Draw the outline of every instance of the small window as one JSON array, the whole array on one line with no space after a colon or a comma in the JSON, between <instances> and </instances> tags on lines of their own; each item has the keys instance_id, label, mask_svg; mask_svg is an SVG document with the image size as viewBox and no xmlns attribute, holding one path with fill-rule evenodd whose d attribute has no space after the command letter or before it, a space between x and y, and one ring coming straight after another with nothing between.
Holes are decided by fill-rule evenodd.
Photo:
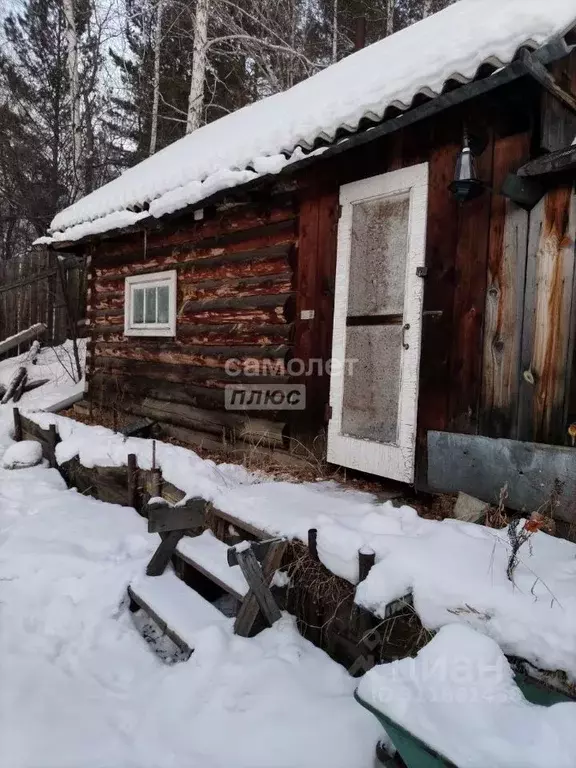
<instances>
[{"instance_id":1,"label":"small window","mask_svg":"<svg viewBox=\"0 0 576 768\"><path fill-rule=\"evenodd\" d=\"M164 272L128 277L125 282L125 334L133 336L176 336L176 291L177 279L175 270Z\"/></svg>"}]
</instances>

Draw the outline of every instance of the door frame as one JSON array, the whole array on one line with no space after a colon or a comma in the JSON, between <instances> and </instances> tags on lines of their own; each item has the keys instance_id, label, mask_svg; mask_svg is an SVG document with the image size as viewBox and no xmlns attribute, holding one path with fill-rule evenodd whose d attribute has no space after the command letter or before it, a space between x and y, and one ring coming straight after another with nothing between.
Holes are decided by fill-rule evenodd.
<instances>
[{"instance_id":1,"label":"door frame","mask_svg":"<svg viewBox=\"0 0 576 768\"><path fill-rule=\"evenodd\" d=\"M424 282L416 270L425 265L425 253L428 199L428 163L423 163L343 185L340 189L341 214L338 227L332 354L333 362L330 389L331 418L328 427L328 462L408 483L414 483L417 418ZM346 366L346 341L352 229L353 203L406 192L410 194L404 300L403 324L410 324L410 329L405 332L405 342L410 345L401 354L397 443L382 443L341 434L342 412Z\"/></svg>"}]
</instances>

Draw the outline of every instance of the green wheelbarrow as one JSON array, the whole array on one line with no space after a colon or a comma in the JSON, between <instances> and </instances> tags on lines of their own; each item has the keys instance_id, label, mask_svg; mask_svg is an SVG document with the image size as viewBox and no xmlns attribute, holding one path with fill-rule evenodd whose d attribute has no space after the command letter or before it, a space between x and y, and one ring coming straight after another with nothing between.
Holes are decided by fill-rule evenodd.
<instances>
[{"instance_id":1,"label":"green wheelbarrow","mask_svg":"<svg viewBox=\"0 0 576 768\"><path fill-rule=\"evenodd\" d=\"M377 756L381 764L388 768L458 768L457 765L380 711L376 709L365 701L355 691L355 699L378 719L397 751L394 756L390 756L380 745L377 749ZM558 691L553 690L533 679L521 674L515 674L517 684L527 701L542 706L551 706L557 703L574 701L570 697Z\"/></svg>"}]
</instances>

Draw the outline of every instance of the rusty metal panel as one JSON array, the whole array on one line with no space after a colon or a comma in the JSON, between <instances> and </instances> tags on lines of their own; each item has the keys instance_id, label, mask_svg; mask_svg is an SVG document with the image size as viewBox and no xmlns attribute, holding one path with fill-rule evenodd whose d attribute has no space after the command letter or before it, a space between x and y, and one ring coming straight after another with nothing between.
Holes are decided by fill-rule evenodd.
<instances>
[{"instance_id":1,"label":"rusty metal panel","mask_svg":"<svg viewBox=\"0 0 576 768\"><path fill-rule=\"evenodd\" d=\"M555 516L568 522L576 522L576 508L573 501L576 496L576 448L566 447L435 431L428 431L428 484L431 490L442 492L464 492L490 503L497 502L501 490L506 484L508 491L507 507L521 511L533 511L550 499L555 483L560 482L563 488L560 506Z\"/></svg>"}]
</instances>

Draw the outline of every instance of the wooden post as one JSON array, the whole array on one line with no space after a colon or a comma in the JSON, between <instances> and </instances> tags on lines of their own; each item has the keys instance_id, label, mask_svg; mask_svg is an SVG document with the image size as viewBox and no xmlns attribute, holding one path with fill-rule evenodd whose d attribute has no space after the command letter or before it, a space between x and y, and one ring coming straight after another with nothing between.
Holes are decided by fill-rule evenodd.
<instances>
[{"instance_id":1,"label":"wooden post","mask_svg":"<svg viewBox=\"0 0 576 768\"><path fill-rule=\"evenodd\" d=\"M313 528L308 530L308 546L310 555L314 561L319 561L318 553L317 548L317 529Z\"/></svg>"},{"instance_id":2,"label":"wooden post","mask_svg":"<svg viewBox=\"0 0 576 768\"><path fill-rule=\"evenodd\" d=\"M358 583L364 581L375 563L375 552L369 548L363 547L358 551L359 565L359 576Z\"/></svg>"},{"instance_id":3,"label":"wooden post","mask_svg":"<svg viewBox=\"0 0 576 768\"><path fill-rule=\"evenodd\" d=\"M162 491L162 475L159 469L154 468L151 470L150 487L150 493L151 497L161 497Z\"/></svg>"},{"instance_id":4,"label":"wooden post","mask_svg":"<svg viewBox=\"0 0 576 768\"><path fill-rule=\"evenodd\" d=\"M16 442L22 441L23 437L22 423L21 416L18 406L13 408L14 430L14 438Z\"/></svg>"},{"instance_id":5,"label":"wooden post","mask_svg":"<svg viewBox=\"0 0 576 768\"><path fill-rule=\"evenodd\" d=\"M57 468L56 453L56 446L58 437L55 424L50 424L48 431L48 459L50 468Z\"/></svg>"},{"instance_id":6,"label":"wooden post","mask_svg":"<svg viewBox=\"0 0 576 768\"><path fill-rule=\"evenodd\" d=\"M372 629L373 625L371 614L366 609L354 604L352 612L352 622L358 637L359 651L363 647L361 643L363 637ZM358 551L359 573L358 583L365 580L375 563L375 553L371 548L363 547Z\"/></svg>"},{"instance_id":7,"label":"wooden post","mask_svg":"<svg viewBox=\"0 0 576 768\"><path fill-rule=\"evenodd\" d=\"M137 458L135 454L129 454L127 458L127 478L128 506L134 507L139 512L138 485L138 469Z\"/></svg>"}]
</instances>

